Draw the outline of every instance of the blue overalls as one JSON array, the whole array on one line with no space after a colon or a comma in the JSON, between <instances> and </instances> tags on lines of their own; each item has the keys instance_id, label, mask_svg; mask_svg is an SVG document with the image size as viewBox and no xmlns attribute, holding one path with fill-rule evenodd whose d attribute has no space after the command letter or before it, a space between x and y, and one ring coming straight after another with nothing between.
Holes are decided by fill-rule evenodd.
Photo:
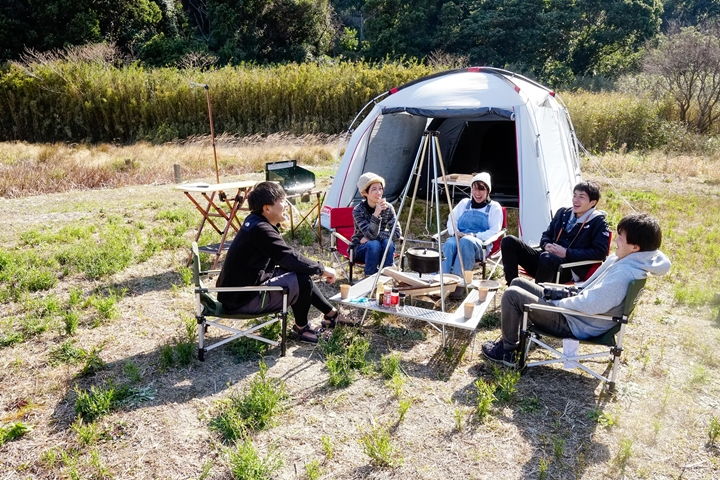
<instances>
[{"instance_id":1,"label":"blue overalls","mask_svg":"<svg viewBox=\"0 0 720 480\"><path fill-rule=\"evenodd\" d=\"M457 228L460 233L476 233L485 231L489 229L489 214L490 204L480 209L472 209L472 199L457 221ZM471 236L465 236L460 239L460 246L464 267L464 269L472 271L476 261L484 258L485 253L482 247L483 242L478 238ZM451 273L462 277L462 272L460 264L460 259L457 253L456 237L452 235L443 245L443 249L444 259L442 263L442 269L444 273Z\"/></svg>"}]
</instances>

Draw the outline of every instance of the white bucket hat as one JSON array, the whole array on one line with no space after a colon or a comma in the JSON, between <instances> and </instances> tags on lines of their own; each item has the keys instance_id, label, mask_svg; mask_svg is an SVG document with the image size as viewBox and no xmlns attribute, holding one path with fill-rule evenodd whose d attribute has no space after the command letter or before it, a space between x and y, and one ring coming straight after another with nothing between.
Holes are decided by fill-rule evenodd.
<instances>
[{"instance_id":1,"label":"white bucket hat","mask_svg":"<svg viewBox=\"0 0 720 480\"><path fill-rule=\"evenodd\" d=\"M384 178L372 172L366 172L360 176L357 185L358 189L361 194L364 193L369 186L374 183L380 183L384 189L385 183Z\"/></svg>"}]
</instances>

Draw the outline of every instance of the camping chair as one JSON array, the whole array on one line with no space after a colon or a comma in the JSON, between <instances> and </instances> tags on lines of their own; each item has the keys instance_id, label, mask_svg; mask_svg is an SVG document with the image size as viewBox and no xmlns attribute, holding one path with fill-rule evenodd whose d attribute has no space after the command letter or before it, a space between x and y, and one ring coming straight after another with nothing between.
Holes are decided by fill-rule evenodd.
<instances>
[{"instance_id":1,"label":"camping chair","mask_svg":"<svg viewBox=\"0 0 720 480\"><path fill-rule=\"evenodd\" d=\"M364 263L357 262L354 258L354 248L350 247L350 240L354 233L354 219L352 214L354 207L339 207L330 209L330 223L331 241L330 250L333 257L348 280L351 285L353 282L353 268L355 265L364 267ZM395 257L400 255L395 251ZM400 237L399 241L403 241L403 237ZM344 268L347 263L347 270Z\"/></svg>"},{"instance_id":2,"label":"camping chair","mask_svg":"<svg viewBox=\"0 0 720 480\"><path fill-rule=\"evenodd\" d=\"M350 247L350 240L354 232L353 207L339 207L330 209L330 223L331 241L330 250L333 257L351 284L352 284L353 268L356 264L361 265L354 261L354 249ZM347 270L344 268L347 263Z\"/></svg>"},{"instance_id":3,"label":"camping chair","mask_svg":"<svg viewBox=\"0 0 720 480\"><path fill-rule=\"evenodd\" d=\"M488 246L492 245L490 253L486 255L484 259L475 261L482 267L482 278L485 279L490 278L501 263L502 257L501 248L501 243L506 234L507 222L507 209L503 205L502 209L503 217L501 230L483 243L483 247L486 251ZM440 245L440 250L442 250L442 246L437 234L432 236L433 241ZM489 276L486 276L486 269L488 264L492 266ZM447 235L447 229L440 232L440 239Z\"/></svg>"},{"instance_id":4,"label":"camping chair","mask_svg":"<svg viewBox=\"0 0 720 480\"><path fill-rule=\"evenodd\" d=\"M584 340L578 340L573 337L568 338L583 344L596 345L606 347L606 349L600 352L581 355L571 355L557 350L541 340L542 336L556 337L544 331L536 325L528 324L528 314L533 310L541 310L572 314L579 313L574 311L543 304L528 304L524 306L524 311L522 327L520 333L520 350L519 369L561 362L571 362L566 364L575 366L604 382L608 383L609 391L614 391L615 387L619 358L623 350L623 339L626 326L647 280L639 279L630 282L623 305L623 311L621 317L613 317L605 315L589 315L583 314L583 316L611 321L616 323L609 331L602 335ZM606 376L581 363L581 361L604 357L613 357L610 375ZM535 344L549 352L552 358L528 363L530 344Z\"/></svg>"},{"instance_id":5,"label":"camping chair","mask_svg":"<svg viewBox=\"0 0 720 480\"><path fill-rule=\"evenodd\" d=\"M201 277L210 274L217 274L220 270L201 271L197 242L193 242L192 247L193 269L193 275L195 286L195 314L198 326L198 360L204 361L206 352L239 338L245 337L264 342L274 346L281 345L281 357L286 355L286 331L288 311L288 293L285 288L277 286L229 287L204 287ZM211 317L223 320L230 320L233 325L238 321L249 320L267 316L267 313L260 314L244 313L229 313L224 310L221 303L212 296L210 292L224 292L259 291L283 291L284 295L282 311L275 313L271 319L248 327L243 330L221 322L209 320L205 317ZM232 335L210 345L206 345L205 334L210 325L232 333ZM259 336L259 330L266 326L281 321L281 342Z\"/></svg>"},{"instance_id":6,"label":"camping chair","mask_svg":"<svg viewBox=\"0 0 720 480\"><path fill-rule=\"evenodd\" d=\"M609 255L612 243L612 232L610 232L608 236L608 248L605 259L599 260L586 260L574 262L569 262L560 264L556 273L555 282L556 284L560 284L560 279L565 268L566 269L571 269L575 267L589 265L591 266L587 273L576 281L572 281L567 283L581 283L589 279ZM518 269L518 273L532 278L532 276L519 266Z\"/></svg>"}]
</instances>

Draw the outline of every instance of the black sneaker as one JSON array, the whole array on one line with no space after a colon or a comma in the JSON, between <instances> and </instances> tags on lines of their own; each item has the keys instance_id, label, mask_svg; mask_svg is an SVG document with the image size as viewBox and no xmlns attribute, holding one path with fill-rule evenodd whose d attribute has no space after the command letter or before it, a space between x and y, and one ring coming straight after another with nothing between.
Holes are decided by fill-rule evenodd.
<instances>
[{"instance_id":1,"label":"black sneaker","mask_svg":"<svg viewBox=\"0 0 720 480\"><path fill-rule=\"evenodd\" d=\"M500 363L508 367L515 368L517 367L517 349L507 350L504 348L502 339L495 342L490 341L486 342L482 345L482 351L485 357L494 362Z\"/></svg>"}]
</instances>

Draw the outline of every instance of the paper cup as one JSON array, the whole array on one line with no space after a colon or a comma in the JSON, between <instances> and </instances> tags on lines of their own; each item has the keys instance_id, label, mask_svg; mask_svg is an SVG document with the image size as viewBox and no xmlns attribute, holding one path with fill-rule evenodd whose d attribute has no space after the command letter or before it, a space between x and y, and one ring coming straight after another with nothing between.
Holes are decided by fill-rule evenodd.
<instances>
[{"instance_id":1,"label":"paper cup","mask_svg":"<svg viewBox=\"0 0 720 480\"><path fill-rule=\"evenodd\" d=\"M465 303L464 304L464 318L469 320L472 316L474 310L475 304L471 302L467 302Z\"/></svg>"},{"instance_id":2,"label":"paper cup","mask_svg":"<svg viewBox=\"0 0 720 480\"><path fill-rule=\"evenodd\" d=\"M486 287L481 287L479 288L478 289L478 302L481 303L485 301L486 301L488 293L488 288Z\"/></svg>"},{"instance_id":3,"label":"paper cup","mask_svg":"<svg viewBox=\"0 0 720 480\"><path fill-rule=\"evenodd\" d=\"M467 271L464 271L464 276L465 284L468 285L472 283L473 279L473 271L469 270L465 270Z\"/></svg>"},{"instance_id":4,"label":"paper cup","mask_svg":"<svg viewBox=\"0 0 720 480\"><path fill-rule=\"evenodd\" d=\"M350 288L350 284L344 284L340 285L340 293L341 299L347 299L349 295Z\"/></svg>"}]
</instances>

